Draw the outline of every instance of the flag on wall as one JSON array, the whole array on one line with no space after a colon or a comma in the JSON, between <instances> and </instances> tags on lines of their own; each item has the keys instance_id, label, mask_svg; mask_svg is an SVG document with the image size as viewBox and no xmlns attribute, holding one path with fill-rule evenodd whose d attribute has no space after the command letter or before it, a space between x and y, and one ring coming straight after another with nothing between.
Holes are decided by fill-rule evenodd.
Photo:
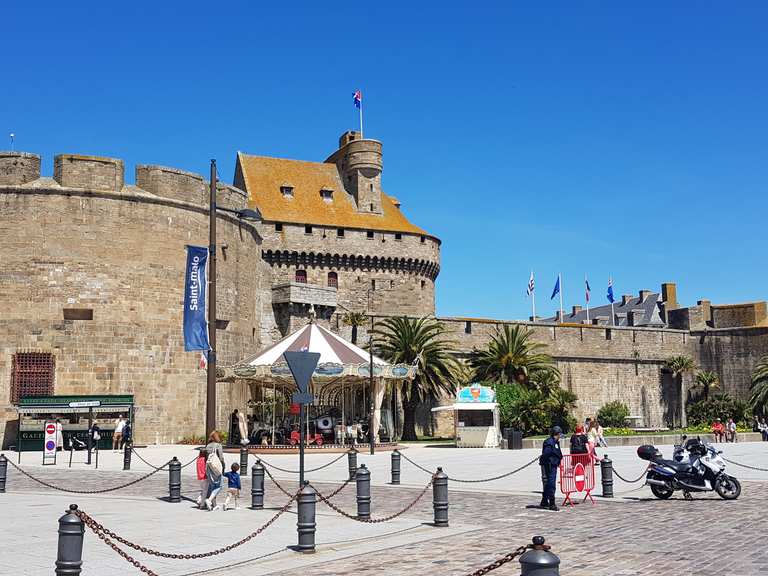
<instances>
[{"instance_id":1,"label":"flag on wall","mask_svg":"<svg viewBox=\"0 0 768 576\"><path fill-rule=\"evenodd\" d=\"M585 276L585 288L586 302L589 303L590 301L591 288L589 284L588 280Z\"/></svg>"},{"instance_id":2,"label":"flag on wall","mask_svg":"<svg viewBox=\"0 0 768 576\"><path fill-rule=\"evenodd\" d=\"M360 109L362 104L362 95L360 90L356 90L353 94L353 98L354 104L356 108Z\"/></svg>"},{"instance_id":3,"label":"flag on wall","mask_svg":"<svg viewBox=\"0 0 768 576\"><path fill-rule=\"evenodd\" d=\"M185 273L183 328L185 351L204 350L206 351L210 349L206 316L208 247L187 246L187 263Z\"/></svg>"},{"instance_id":4,"label":"flag on wall","mask_svg":"<svg viewBox=\"0 0 768 576\"><path fill-rule=\"evenodd\" d=\"M607 293L607 298L610 303L614 303L615 300L614 295L613 289L612 278L609 277Z\"/></svg>"},{"instance_id":5,"label":"flag on wall","mask_svg":"<svg viewBox=\"0 0 768 576\"><path fill-rule=\"evenodd\" d=\"M527 288L527 295L529 296L533 294L535 289L534 274L531 270L531 272L530 277Z\"/></svg>"},{"instance_id":6,"label":"flag on wall","mask_svg":"<svg viewBox=\"0 0 768 576\"><path fill-rule=\"evenodd\" d=\"M554 299L556 295L560 294L560 277L559 274L554 288L550 299Z\"/></svg>"}]
</instances>

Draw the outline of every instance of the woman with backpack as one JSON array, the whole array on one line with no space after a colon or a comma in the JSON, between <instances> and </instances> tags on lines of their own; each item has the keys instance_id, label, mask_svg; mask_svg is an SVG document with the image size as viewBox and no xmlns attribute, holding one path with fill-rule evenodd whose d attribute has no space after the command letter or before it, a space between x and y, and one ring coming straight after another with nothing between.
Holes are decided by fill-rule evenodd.
<instances>
[{"instance_id":1,"label":"woman with backpack","mask_svg":"<svg viewBox=\"0 0 768 576\"><path fill-rule=\"evenodd\" d=\"M209 441L205 449L207 453L206 473L206 477L208 484L208 496L205 501L205 505L208 510L212 510L218 507L215 502L216 497L222 486L222 475L225 465L220 435L217 431L212 431L209 437Z\"/></svg>"}]
</instances>

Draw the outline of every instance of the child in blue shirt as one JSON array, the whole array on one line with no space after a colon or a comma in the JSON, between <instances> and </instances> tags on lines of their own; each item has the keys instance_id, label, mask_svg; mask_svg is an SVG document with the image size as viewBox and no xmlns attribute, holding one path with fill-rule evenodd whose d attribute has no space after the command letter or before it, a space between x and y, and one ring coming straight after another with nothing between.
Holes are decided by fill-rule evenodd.
<instances>
[{"instance_id":1,"label":"child in blue shirt","mask_svg":"<svg viewBox=\"0 0 768 576\"><path fill-rule=\"evenodd\" d=\"M226 511L230 501L230 499L234 499L234 509L239 509L238 503L241 487L241 478L239 472L240 467L238 463L233 463L231 466L231 471L222 474L227 478L228 484L228 488L226 500L222 509Z\"/></svg>"}]
</instances>

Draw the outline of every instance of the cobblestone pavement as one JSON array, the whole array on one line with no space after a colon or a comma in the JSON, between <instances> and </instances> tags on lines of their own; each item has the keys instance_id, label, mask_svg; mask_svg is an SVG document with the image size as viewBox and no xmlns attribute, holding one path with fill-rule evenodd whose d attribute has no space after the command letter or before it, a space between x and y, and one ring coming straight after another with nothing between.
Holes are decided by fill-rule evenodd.
<instances>
[{"instance_id":1,"label":"cobblestone pavement","mask_svg":"<svg viewBox=\"0 0 768 576\"><path fill-rule=\"evenodd\" d=\"M535 535L544 535L562 560L561 573L565 576L629 576L653 574L659 576L709 576L713 574L733 574L739 576L768 575L768 549L765 545L765 523L768 500L765 482L745 482L741 499L728 503L713 495L697 495L692 502L679 498L661 502L652 497L648 488L622 491L615 500L597 499L597 504L581 504L556 513L533 508L540 495L482 493L482 484L475 486L476 492L451 492L450 523L473 527L470 531L337 559L322 560L321 553L314 564L301 567L302 576L369 574L420 574L465 575L525 543ZM34 468L35 476L79 489L105 488L143 476L140 472L69 470L65 477L53 469ZM420 493L419 489L408 487L373 486L373 517L388 515L402 509ZM152 498L167 496L167 472L161 472L140 483L106 496ZM50 492L10 468L7 498L15 492ZM431 492L402 517L427 522L432 519ZM219 569L207 569L205 574L252 574L257 564L225 568L226 559L222 557ZM333 500L346 511L355 513L355 489L353 483ZM268 506L283 504L285 496L268 480L266 484ZM189 498L196 496L194 480L185 469L183 492ZM516 560L493 573L500 575L520 574ZM276 565L269 573L294 576L297 569L285 570ZM323 494L332 491L339 484L315 483ZM297 482L277 479L289 493L295 491ZM350 520L337 516L327 522L355 524ZM251 477L243 480L247 503ZM370 527L360 524L358 533L362 539ZM323 504L318 502L318 513L332 514Z\"/></svg>"}]
</instances>

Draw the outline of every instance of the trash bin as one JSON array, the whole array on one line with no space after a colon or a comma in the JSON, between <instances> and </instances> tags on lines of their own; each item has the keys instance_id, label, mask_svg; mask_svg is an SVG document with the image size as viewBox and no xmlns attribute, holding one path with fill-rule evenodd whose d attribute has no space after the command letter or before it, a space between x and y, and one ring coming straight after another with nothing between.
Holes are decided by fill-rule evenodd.
<instances>
[{"instance_id":1,"label":"trash bin","mask_svg":"<svg viewBox=\"0 0 768 576\"><path fill-rule=\"evenodd\" d=\"M502 428L502 449L511 449L511 438L513 431L511 428Z\"/></svg>"},{"instance_id":2,"label":"trash bin","mask_svg":"<svg viewBox=\"0 0 768 576\"><path fill-rule=\"evenodd\" d=\"M521 450L523 447L523 435L522 431L512 430L509 435L508 440L508 448L514 450Z\"/></svg>"}]
</instances>

